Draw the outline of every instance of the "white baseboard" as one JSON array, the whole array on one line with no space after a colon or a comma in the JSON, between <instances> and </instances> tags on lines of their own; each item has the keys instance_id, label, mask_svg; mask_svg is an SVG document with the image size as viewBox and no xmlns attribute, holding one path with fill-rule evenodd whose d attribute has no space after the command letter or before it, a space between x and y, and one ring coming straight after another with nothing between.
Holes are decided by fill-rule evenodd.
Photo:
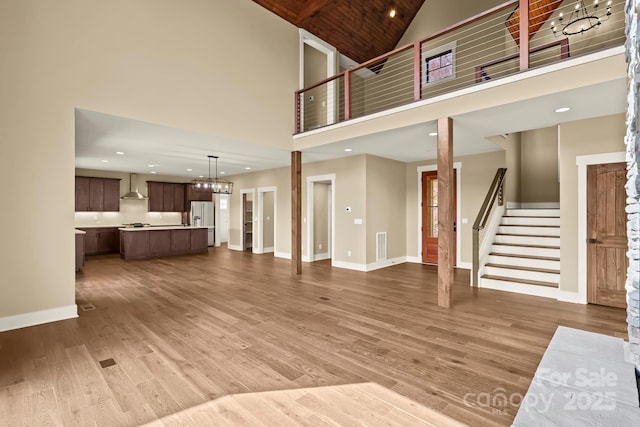
<instances>
[{"instance_id":1,"label":"white baseboard","mask_svg":"<svg viewBox=\"0 0 640 427\"><path fill-rule=\"evenodd\" d=\"M583 295L578 292L574 292L566 291L558 289L557 297L558 301L574 303L579 304L587 304L586 295Z\"/></svg>"},{"instance_id":2,"label":"white baseboard","mask_svg":"<svg viewBox=\"0 0 640 427\"><path fill-rule=\"evenodd\" d=\"M291 254L289 253L279 252L275 251L274 254L275 257L279 258L288 259L292 259Z\"/></svg>"},{"instance_id":3,"label":"white baseboard","mask_svg":"<svg viewBox=\"0 0 640 427\"><path fill-rule=\"evenodd\" d=\"M228 249L238 251L243 251L242 245L233 245L229 243L227 246L228 246Z\"/></svg>"},{"instance_id":4,"label":"white baseboard","mask_svg":"<svg viewBox=\"0 0 640 427\"><path fill-rule=\"evenodd\" d=\"M366 272L367 270L367 265L365 264L359 264L341 261L335 260L335 258L332 262L332 267L342 268L347 269Z\"/></svg>"},{"instance_id":5,"label":"white baseboard","mask_svg":"<svg viewBox=\"0 0 640 427\"><path fill-rule=\"evenodd\" d=\"M507 209L560 209L560 202L528 202L524 203L516 202L507 202Z\"/></svg>"},{"instance_id":6,"label":"white baseboard","mask_svg":"<svg viewBox=\"0 0 640 427\"><path fill-rule=\"evenodd\" d=\"M406 258L406 262L411 263L416 263L421 264L422 262L421 258L419 257L411 256L407 256Z\"/></svg>"},{"instance_id":7,"label":"white baseboard","mask_svg":"<svg viewBox=\"0 0 640 427\"><path fill-rule=\"evenodd\" d=\"M78 317L77 310L77 304L67 306L44 310L22 314L0 318L0 332L23 328L42 324L64 320Z\"/></svg>"},{"instance_id":8,"label":"white baseboard","mask_svg":"<svg viewBox=\"0 0 640 427\"><path fill-rule=\"evenodd\" d=\"M479 284L480 288L497 290L534 296L557 299L558 288L531 285L488 279L480 279Z\"/></svg>"},{"instance_id":9,"label":"white baseboard","mask_svg":"<svg viewBox=\"0 0 640 427\"><path fill-rule=\"evenodd\" d=\"M263 253L273 253L275 251L274 247L266 247L268 248L263 248Z\"/></svg>"},{"instance_id":10,"label":"white baseboard","mask_svg":"<svg viewBox=\"0 0 640 427\"><path fill-rule=\"evenodd\" d=\"M472 263L466 262L458 262L456 268L470 270L472 269Z\"/></svg>"},{"instance_id":11,"label":"white baseboard","mask_svg":"<svg viewBox=\"0 0 640 427\"><path fill-rule=\"evenodd\" d=\"M330 259L330 257L329 253L324 253L320 254L315 254L314 257L314 261L316 261Z\"/></svg>"},{"instance_id":12,"label":"white baseboard","mask_svg":"<svg viewBox=\"0 0 640 427\"><path fill-rule=\"evenodd\" d=\"M371 271L387 267L398 264L405 263L406 261L406 257L398 257L396 258L383 260L372 263L366 265L366 271Z\"/></svg>"},{"instance_id":13,"label":"white baseboard","mask_svg":"<svg viewBox=\"0 0 640 427\"><path fill-rule=\"evenodd\" d=\"M307 263L311 262L311 260L308 255L302 255L302 262L306 262Z\"/></svg>"}]
</instances>

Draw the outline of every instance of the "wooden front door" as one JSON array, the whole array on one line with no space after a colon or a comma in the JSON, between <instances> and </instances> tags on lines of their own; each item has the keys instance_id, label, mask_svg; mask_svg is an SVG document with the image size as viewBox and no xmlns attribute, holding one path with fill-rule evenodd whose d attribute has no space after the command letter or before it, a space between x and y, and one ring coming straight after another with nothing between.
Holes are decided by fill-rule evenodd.
<instances>
[{"instance_id":1,"label":"wooden front door","mask_svg":"<svg viewBox=\"0 0 640 427\"><path fill-rule=\"evenodd\" d=\"M438 188L437 171L422 172L422 259L423 263L438 264ZM456 177L455 169L453 178L454 194L453 198L454 206L453 212L454 220L454 243L453 264L455 267L456 261L456 256L455 245L457 241L455 232L457 229L455 222L457 216Z\"/></svg>"},{"instance_id":2,"label":"wooden front door","mask_svg":"<svg viewBox=\"0 0 640 427\"><path fill-rule=\"evenodd\" d=\"M587 273L588 303L624 308L626 307L626 298L625 283L628 260L626 256L627 245L625 204L626 206L626 194L624 186L626 182L626 163L611 163L613 164L589 165L587 171Z\"/></svg>"}]
</instances>

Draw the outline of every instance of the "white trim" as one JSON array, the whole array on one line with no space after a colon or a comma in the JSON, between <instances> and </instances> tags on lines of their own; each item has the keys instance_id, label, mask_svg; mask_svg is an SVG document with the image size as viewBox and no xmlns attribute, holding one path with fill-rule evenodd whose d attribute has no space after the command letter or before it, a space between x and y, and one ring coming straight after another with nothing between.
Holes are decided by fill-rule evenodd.
<instances>
[{"instance_id":1,"label":"white trim","mask_svg":"<svg viewBox=\"0 0 640 427\"><path fill-rule=\"evenodd\" d=\"M242 245L235 245L228 243L227 246L229 250L240 251L242 251Z\"/></svg>"},{"instance_id":2,"label":"white trim","mask_svg":"<svg viewBox=\"0 0 640 427\"><path fill-rule=\"evenodd\" d=\"M518 202L507 202L507 209L560 209L560 202L522 202L524 203Z\"/></svg>"},{"instance_id":3,"label":"white trim","mask_svg":"<svg viewBox=\"0 0 640 427\"><path fill-rule=\"evenodd\" d=\"M341 268L365 272L367 271L367 266L364 264L359 264L347 262L336 260L332 260L332 267Z\"/></svg>"},{"instance_id":4,"label":"white trim","mask_svg":"<svg viewBox=\"0 0 640 427\"><path fill-rule=\"evenodd\" d=\"M330 241L332 265L335 259L335 196L336 174L326 174L324 175L309 176L306 178L307 186L307 201L306 222L307 226L306 241L306 255L303 255L303 261L307 260L308 261L314 259L313 254L314 241L313 234L313 229L314 193L313 185L317 182L330 182L331 190L330 194L331 198L330 204L331 212L330 224L331 228L329 231L331 235Z\"/></svg>"},{"instance_id":5,"label":"white trim","mask_svg":"<svg viewBox=\"0 0 640 427\"><path fill-rule=\"evenodd\" d=\"M275 251L274 247L268 247L263 249L263 253L274 253Z\"/></svg>"},{"instance_id":6,"label":"white trim","mask_svg":"<svg viewBox=\"0 0 640 427\"><path fill-rule=\"evenodd\" d=\"M420 261L422 264L422 258L421 254L422 250L422 239L421 222L422 214L421 210L422 196L422 172L437 171L437 164L432 164L434 165L417 166L418 186L418 201L417 205L418 211L418 227L417 231L418 237L418 252ZM457 213L456 217L457 230L461 230L461 213L462 209L461 194L461 176L462 162L454 162L453 166L456 173L456 209ZM461 254L461 231L456 231L456 266L453 267L459 267L461 262L460 260Z\"/></svg>"},{"instance_id":7,"label":"white trim","mask_svg":"<svg viewBox=\"0 0 640 427\"><path fill-rule=\"evenodd\" d=\"M558 301L565 302L580 304L587 304L586 299L583 299L579 292L573 292L565 291L558 289L557 297Z\"/></svg>"},{"instance_id":8,"label":"white trim","mask_svg":"<svg viewBox=\"0 0 640 427\"><path fill-rule=\"evenodd\" d=\"M490 252L495 241L495 237L505 212L505 207L504 204L501 206L497 206L492 212L487 225L484 230L480 243L479 252L479 257L478 276L474 278L471 276L470 285L472 288L480 281L479 279L484 273L484 268Z\"/></svg>"},{"instance_id":9,"label":"white trim","mask_svg":"<svg viewBox=\"0 0 640 427\"><path fill-rule=\"evenodd\" d=\"M32 312L0 318L0 332L8 331L32 326L69 319L78 317L77 307L76 303L71 305Z\"/></svg>"},{"instance_id":10,"label":"white trim","mask_svg":"<svg viewBox=\"0 0 640 427\"><path fill-rule=\"evenodd\" d=\"M275 252L275 248L271 248L271 251L267 251L264 247L264 225L262 219L264 216L264 193L273 192L273 226L274 246L277 246L276 238L277 236L277 187L273 186L268 187L261 187L257 188L257 215L258 219L257 221L258 227L257 232L255 228L253 232L257 234L257 241L255 253Z\"/></svg>"},{"instance_id":11,"label":"white trim","mask_svg":"<svg viewBox=\"0 0 640 427\"><path fill-rule=\"evenodd\" d=\"M407 257L399 257L395 258L382 260L372 263L366 264L366 270L367 272L384 268L394 265L401 264L407 262Z\"/></svg>"},{"instance_id":12,"label":"white trim","mask_svg":"<svg viewBox=\"0 0 640 427\"><path fill-rule=\"evenodd\" d=\"M591 54L569 59L546 66L538 68L493 80L486 81L482 84L472 86L452 92L420 101L414 102L401 106L341 122L328 126L293 135L294 140L329 131L359 123L377 119L383 117L433 104L450 99L508 84L555 72L561 70L615 56L625 54L624 46L619 46Z\"/></svg>"},{"instance_id":13,"label":"white trim","mask_svg":"<svg viewBox=\"0 0 640 427\"><path fill-rule=\"evenodd\" d=\"M292 259L291 253L279 252L275 251L277 252L274 252L274 256L278 258L289 259L289 260Z\"/></svg>"},{"instance_id":14,"label":"white trim","mask_svg":"<svg viewBox=\"0 0 640 427\"><path fill-rule=\"evenodd\" d=\"M578 168L578 239L577 243L578 255L578 297L576 302L586 304L587 302L587 248L586 244L587 234L587 166L591 165L624 162L626 161L625 152L611 152L598 154L576 156L576 164Z\"/></svg>"},{"instance_id":15,"label":"white trim","mask_svg":"<svg viewBox=\"0 0 640 427\"><path fill-rule=\"evenodd\" d=\"M558 289L559 288L523 284L483 278L479 282L479 288L496 290L515 293L548 298L557 299Z\"/></svg>"},{"instance_id":16,"label":"white trim","mask_svg":"<svg viewBox=\"0 0 640 427\"><path fill-rule=\"evenodd\" d=\"M325 253L327 252L320 254L314 254L313 259L313 261L316 261L330 259L330 257L329 253Z\"/></svg>"},{"instance_id":17,"label":"white trim","mask_svg":"<svg viewBox=\"0 0 640 427\"><path fill-rule=\"evenodd\" d=\"M423 264L420 258L421 257L408 256L406 258L406 262L411 263Z\"/></svg>"},{"instance_id":18,"label":"white trim","mask_svg":"<svg viewBox=\"0 0 640 427\"><path fill-rule=\"evenodd\" d=\"M458 264L456 268L461 269L471 270L472 268L472 263L466 262L460 262L456 263Z\"/></svg>"}]
</instances>

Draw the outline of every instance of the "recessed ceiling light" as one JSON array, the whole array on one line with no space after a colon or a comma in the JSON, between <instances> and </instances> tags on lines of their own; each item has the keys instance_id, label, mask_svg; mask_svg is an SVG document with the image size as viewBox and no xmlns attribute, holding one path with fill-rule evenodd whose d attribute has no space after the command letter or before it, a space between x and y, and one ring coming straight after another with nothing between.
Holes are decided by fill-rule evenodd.
<instances>
[{"instance_id":1,"label":"recessed ceiling light","mask_svg":"<svg viewBox=\"0 0 640 427\"><path fill-rule=\"evenodd\" d=\"M158 172L154 171L149 172L152 174L156 174Z\"/></svg>"},{"instance_id":2,"label":"recessed ceiling light","mask_svg":"<svg viewBox=\"0 0 640 427\"><path fill-rule=\"evenodd\" d=\"M160 165L152 164L148 164L150 165L146 165L150 168L154 168Z\"/></svg>"},{"instance_id":3,"label":"recessed ceiling light","mask_svg":"<svg viewBox=\"0 0 640 427\"><path fill-rule=\"evenodd\" d=\"M200 175L199 178L204 178L204 176L202 175Z\"/></svg>"},{"instance_id":4,"label":"recessed ceiling light","mask_svg":"<svg viewBox=\"0 0 640 427\"><path fill-rule=\"evenodd\" d=\"M187 168L186 170L190 172L194 169L191 168Z\"/></svg>"},{"instance_id":5,"label":"recessed ceiling light","mask_svg":"<svg viewBox=\"0 0 640 427\"><path fill-rule=\"evenodd\" d=\"M397 12L395 8L391 8L389 12L389 16L390 18L394 18L395 17Z\"/></svg>"},{"instance_id":6,"label":"recessed ceiling light","mask_svg":"<svg viewBox=\"0 0 640 427\"><path fill-rule=\"evenodd\" d=\"M556 113L561 113L569 111L571 109L568 107L560 107L555 110Z\"/></svg>"},{"instance_id":7,"label":"recessed ceiling light","mask_svg":"<svg viewBox=\"0 0 640 427\"><path fill-rule=\"evenodd\" d=\"M124 155L125 153L121 151L117 151L116 154L119 155Z\"/></svg>"},{"instance_id":8,"label":"recessed ceiling light","mask_svg":"<svg viewBox=\"0 0 640 427\"><path fill-rule=\"evenodd\" d=\"M227 172L222 171L219 173L223 175Z\"/></svg>"},{"instance_id":9,"label":"recessed ceiling light","mask_svg":"<svg viewBox=\"0 0 640 427\"><path fill-rule=\"evenodd\" d=\"M437 132L432 132L428 134L430 135L428 136L433 136L431 137L436 136L438 135Z\"/></svg>"},{"instance_id":10,"label":"recessed ceiling light","mask_svg":"<svg viewBox=\"0 0 640 427\"><path fill-rule=\"evenodd\" d=\"M245 170L251 170L251 167L245 167Z\"/></svg>"},{"instance_id":11,"label":"recessed ceiling light","mask_svg":"<svg viewBox=\"0 0 640 427\"><path fill-rule=\"evenodd\" d=\"M106 163L110 162L108 161L110 160L101 160L101 162Z\"/></svg>"},{"instance_id":12,"label":"recessed ceiling light","mask_svg":"<svg viewBox=\"0 0 640 427\"><path fill-rule=\"evenodd\" d=\"M347 152L352 152L352 149L350 148L345 148L344 151Z\"/></svg>"}]
</instances>

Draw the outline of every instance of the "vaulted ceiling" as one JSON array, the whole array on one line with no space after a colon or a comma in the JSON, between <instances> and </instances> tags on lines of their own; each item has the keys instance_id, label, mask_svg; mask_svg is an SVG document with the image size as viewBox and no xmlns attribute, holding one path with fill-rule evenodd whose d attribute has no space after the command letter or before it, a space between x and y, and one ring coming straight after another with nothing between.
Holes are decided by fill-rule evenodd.
<instances>
[{"instance_id":1,"label":"vaulted ceiling","mask_svg":"<svg viewBox=\"0 0 640 427\"><path fill-rule=\"evenodd\" d=\"M394 49L425 0L253 0L257 3L298 27L306 30L335 47L341 53L355 61L361 63ZM395 18L390 16L391 9L395 9Z\"/></svg>"}]
</instances>

